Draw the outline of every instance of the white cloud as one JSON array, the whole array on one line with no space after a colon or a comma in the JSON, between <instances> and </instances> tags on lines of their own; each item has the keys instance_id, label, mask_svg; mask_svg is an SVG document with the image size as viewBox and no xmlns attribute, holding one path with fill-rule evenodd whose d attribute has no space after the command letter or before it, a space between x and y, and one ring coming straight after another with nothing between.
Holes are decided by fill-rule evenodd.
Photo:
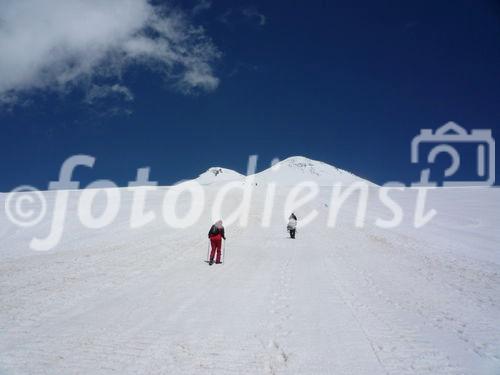
<instances>
[{"instance_id":1,"label":"white cloud","mask_svg":"<svg viewBox=\"0 0 500 375\"><path fill-rule=\"evenodd\" d=\"M94 84L88 91L85 98L85 102L91 104L98 100L103 98L112 96L121 98L126 101L134 101L134 96L130 89L124 86L119 84L107 85L98 85Z\"/></svg>"},{"instance_id":2,"label":"white cloud","mask_svg":"<svg viewBox=\"0 0 500 375\"><path fill-rule=\"evenodd\" d=\"M250 18L254 18L254 17L258 19L260 26L264 26L266 24L267 20L266 16L258 11L255 7L248 7L242 9L242 14L247 17Z\"/></svg>"},{"instance_id":3,"label":"white cloud","mask_svg":"<svg viewBox=\"0 0 500 375\"><path fill-rule=\"evenodd\" d=\"M218 21L219 21L225 24L229 24L232 22L231 18L243 18L251 21L252 23L257 21L259 26L265 26L267 22L267 18L264 14L260 13L256 7L252 6L240 8L235 9L229 8L222 14L218 17Z\"/></svg>"},{"instance_id":4,"label":"white cloud","mask_svg":"<svg viewBox=\"0 0 500 375\"><path fill-rule=\"evenodd\" d=\"M34 90L67 90L81 84L94 90L94 100L106 92L121 95L126 99L134 98L126 87L118 84L125 69L135 63L150 68L185 92L195 89L214 90L220 81L214 76L212 64L219 57L219 53L202 28L195 28L181 12L153 5L147 0L0 0L0 99L11 101ZM93 83L95 79L104 77L108 81L115 80L109 85L100 87L100 92Z\"/></svg>"},{"instance_id":5,"label":"white cloud","mask_svg":"<svg viewBox=\"0 0 500 375\"><path fill-rule=\"evenodd\" d=\"M192 12L195 16L196 15L206 10L210 9L212 5L211 1L207 0L199 0L195 6L193 7Z\"/></svg>"}]
</instances>

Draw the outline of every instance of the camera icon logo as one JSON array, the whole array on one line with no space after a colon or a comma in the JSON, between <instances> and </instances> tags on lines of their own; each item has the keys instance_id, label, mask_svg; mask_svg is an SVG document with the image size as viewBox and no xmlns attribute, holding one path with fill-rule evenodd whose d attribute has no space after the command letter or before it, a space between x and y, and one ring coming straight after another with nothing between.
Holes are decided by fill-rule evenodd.
<instances>
[{"instance_id":1,"label":"camera icon logo","mask_svg":"<svg viewBox=\"0 0 500 375\"><path fill-rule=\"evenodd\" d=\"M447 154L451 159L451 164L445 169L442 184L444 186L492 186L495 182L495 142L490 129L474 129L469 133L464 128L453 122L449 122L438 128L434 133L432 129L422 129L419 135L413 138L411 146L411 162L415 164L420 163L435 164L439 154ZM413 185L437 185L430 181L431 173L431 167L421 170L420 182ZM423 150L428 153L425 161L420 160L420 156Z\"/></svg>"}]
</instances>

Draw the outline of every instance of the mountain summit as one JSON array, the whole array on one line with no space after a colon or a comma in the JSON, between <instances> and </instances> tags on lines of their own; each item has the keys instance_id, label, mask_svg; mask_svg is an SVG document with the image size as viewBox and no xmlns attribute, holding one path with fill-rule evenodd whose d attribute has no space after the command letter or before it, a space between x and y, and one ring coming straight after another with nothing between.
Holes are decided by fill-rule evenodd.
<instances>
[{"instance_id":1,"label":"mountain summit","mask_svg":"<svg viewBox=\"0 0 500 375\"><path fill-rule=\"evenodd\" d=\"M209 185L215 183L232 181L237 180L243 180L245 176L233 170L220 167L211 167L205 172L200 175L196 180L202 185Z\"/></svg>"},{"instance_id":2,"label":"mountain summit","mask_svg":"<svg viewBox=\"0 0 500 375\"><path fill-rule=\"evenodd\" d=\"M307 181L312 181L317 183L321 186L331 186L338 182L344 185L349 185L356 182L362 181L372 186L377 186L369 181L363 179L351 173L323 162L314 160L301 156L292 156L255 175L255 182L260 183L269 183L274 182L279 185L294 185L300 182Z\"/></svg>"}]
</instances>

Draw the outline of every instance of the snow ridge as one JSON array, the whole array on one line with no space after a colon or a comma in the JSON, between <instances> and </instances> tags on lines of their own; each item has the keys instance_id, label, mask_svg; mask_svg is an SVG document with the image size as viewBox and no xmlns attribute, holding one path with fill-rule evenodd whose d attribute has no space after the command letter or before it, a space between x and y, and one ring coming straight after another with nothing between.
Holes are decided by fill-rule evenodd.
<instances>
[{"instance_id":1,"label":"snow ridge","mask_svg":"<svg viewBox=\"0 0 500 375\"><path fill-rule=\"evenodd\" d=\"M363 182L370 186L374 187L378 185L355 175L349 172L323 162L315 160L302 156L292 156L276 163L271 167L253 175L245 176L233 170L219 167L212 167L198 177L196 181L203 185L209 185L218 182L240 181L244 182L249 179L258 184L264 184L275 183L282 186L292 186L304 181L311 181L316 183L320 186L332 186L337 183L344 185L349 185L358 182Z\"/></svg>"}]
</instances>

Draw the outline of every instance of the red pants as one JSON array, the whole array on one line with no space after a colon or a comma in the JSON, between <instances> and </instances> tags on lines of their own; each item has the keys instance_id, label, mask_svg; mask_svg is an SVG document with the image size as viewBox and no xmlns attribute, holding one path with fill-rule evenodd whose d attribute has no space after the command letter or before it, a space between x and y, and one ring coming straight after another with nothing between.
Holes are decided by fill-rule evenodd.
<instances>
[{"instance_id":1,"label":"red pants","mask_svg":"<svg viewBox=\"0 0 500 375\"><path fill-rule=\"evenodd\" d=\"M216 262L220 262L221 258L221 246L222 242L221 238L210 238L211 246L210 260L213 260L216 253Z\"/></svg>"}]
</instances>

